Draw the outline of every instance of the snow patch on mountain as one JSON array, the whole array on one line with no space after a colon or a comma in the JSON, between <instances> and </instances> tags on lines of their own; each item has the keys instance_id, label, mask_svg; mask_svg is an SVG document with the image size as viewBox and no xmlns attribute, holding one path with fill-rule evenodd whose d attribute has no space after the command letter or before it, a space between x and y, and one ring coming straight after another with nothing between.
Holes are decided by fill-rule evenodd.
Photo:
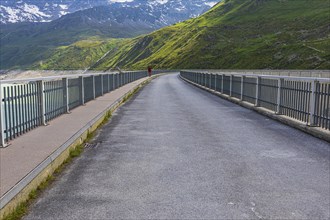
<instances>
[{"instance_id":1,"label":"snow patch on mountain","mask_svg":"<svg viewBox=\"0 0 330 220\"><path fill-rule=\"evenodd\" d=\"M135 0L109 0L110 5L112 3L121 3L128 2L132 2Z\"/></svg>"},{"instance_id":2,"label":"snow patch on mountain","mask_svg":"<svg viewBox=\"0 0 330 220\"><path fill-rule=\"evenodd\" d=\"M205 2L205 5L207 5L211 7L212 7L218 3L219 2Z\"/></svg>"},{"instance_id":3,"label":"snow patch on mountain","mask_svg":"<svg viewBox=\"0 0 330 220\"><path fill-rule=\"evenodd\" d=\"M3 23L14 23L28 21L36 21L36 20L40 22L50 21L50 19L48 19L52 16L41 11L40 10L37 6L24 3L24 4L19 6L16 8L7 7L2 5L0 5L0 11L1 15L0 22Z\"/></svg>"},{"instance_id":4,"label":"snow patch on mountain","mask_svg":"<svg viewBox=\"0 0 330 220\"><path fill-rule=\"evenodd\" d=\"M101 6L108 6L116 8L116 10L120 10L122 8L138 8L141 10L145 10L151 17L156 15L159 19L158 22L169 24L186 19L191 17L195 17L217 4L216 0L31 0L9 1L0 1L0 23L36 22L48 22L74 12L96 7Z\"/></svg>"}]
</instances>

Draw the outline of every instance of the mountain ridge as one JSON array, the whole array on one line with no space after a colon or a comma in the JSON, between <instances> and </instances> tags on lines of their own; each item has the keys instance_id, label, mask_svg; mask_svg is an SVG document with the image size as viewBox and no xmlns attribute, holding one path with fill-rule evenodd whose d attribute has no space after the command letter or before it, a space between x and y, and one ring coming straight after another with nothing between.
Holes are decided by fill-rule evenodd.
<instances>
[{"instance_id":1,"label":"mountain ridge","mask_svg":"<svg viewBox=\"0 0 330 220\"><path fill-rule=\"evenodd\" d=\"M111 66L120 66L124 68L140 69L152 64L155 68L171 68L175 69L188 68L211 68L220 69L224 68L249 69L330 69L330 46L329 23L330 9L327 2L320 0L315 0L311 6L307 0L278 1L274 0L227 0L216 6L202 16L156 31L144 37L135 39L129 44L125 45L114 54L110 54L98 67L98 69L105 69ZM145 43L145 47L140 49L137 45Z\"/></svg>"},{"instance_id":2,"label":"mountain ridge","mask_svg":"<svg viewBox=\"0 0 330 220\"><path fill-rule=\"evenodd\" d=\"M49 22L58 19L64 15L100 6L104 6L118 9L125 8L146 8L151 14L153 9L161 9L161 11L169 11L166 9L170 9L174 11L183 11L187 10L187 7L194 8L198 7L202 9L198 11L194 9L188 17L197 16L202 12L216 4L216 0L192 0L188 1L174 0L130 0L117 1L115 0L95 0L91 1L87 0L51 0L53 1L45 0L31 0L9 1L0 1L0 23L4 24L24 22Z\"/></svg>"},{"instance_id":3,"label":"mountain ridge","mask_svg":"<svg viewBox=\"0 0 330 220\"><path fill-rule=\"evenodd\" d=\"M166 25L180 21L201 13L212 7L206 4L213 2L210 0L195 0L183 2L176 0L171 0L164 2L158 6L154 4L142 4L150 1L148 0L140 0L138 1L123 3L114 3L104 6L98 6L88 9L65 15L51 22L37 23L18 23L14 24L0 25L0 37L1 41L0 54L0 69L17 68L26 68L35 62L39 62L45 59L51 54L57 52L56 47L66 46L78 41L86 39L95 36L102 38L126 38L133 37L151 32ZM177 6L180 10L174 10Z\"/></svg>"}]
</instances>

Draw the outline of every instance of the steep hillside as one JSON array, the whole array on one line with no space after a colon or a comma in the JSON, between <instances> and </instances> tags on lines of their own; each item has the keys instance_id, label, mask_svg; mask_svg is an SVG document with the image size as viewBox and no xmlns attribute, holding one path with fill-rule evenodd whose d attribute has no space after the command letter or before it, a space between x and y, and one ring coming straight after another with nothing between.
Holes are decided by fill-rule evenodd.
<instances>
[{"instance_id":1,"label":"steep hillside","mask_svg":"<svg viewBox=\"0 0 330 220\"><path fill-rule=\"evenodd\" d=\"M138 69L146 68L147 65L152 65L156 68L261 68L282 69L286 68L293 69L330 69L330 37L329 33L330 7L328 0L226 0L216 6L208 12L201 16L160 30L148 35L134 39L120 47L116 52L108 54L96 68L103 69L113 66Z\"/></svg>"},{"instance_id":2,"label":"steep hillside","mask_svg":"<svg viewBox=\"0 0 330 220\"><path fill-rule=\"evenodd\" d=\"M129 40L127 39L101 39L96 37L92 37L85 40L82 40L67 46L58 47L55 51L51 58L44 62L42 60L36 63L32 68L41 69L47 69L66 70L83 69L87 69L91 68L96 64L98 60L108 53L113 53L123 44Z\"/></svg>"}]
</instances>

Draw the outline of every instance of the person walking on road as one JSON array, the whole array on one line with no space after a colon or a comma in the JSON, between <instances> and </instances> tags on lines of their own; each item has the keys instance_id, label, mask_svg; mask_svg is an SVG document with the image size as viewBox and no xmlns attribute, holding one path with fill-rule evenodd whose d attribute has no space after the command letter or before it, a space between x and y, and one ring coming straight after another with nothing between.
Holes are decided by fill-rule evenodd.
<instances>
[{"instance_id":1,"label":"person walking on road","mask_svg":"<svg viewBox=\"0 0 330 220\"><path fill-rule=\"evenodd\" d=\"M150 66L148 66L148 76L151 77L152 73L152 67Z\"/></svg>"}]
</instances>

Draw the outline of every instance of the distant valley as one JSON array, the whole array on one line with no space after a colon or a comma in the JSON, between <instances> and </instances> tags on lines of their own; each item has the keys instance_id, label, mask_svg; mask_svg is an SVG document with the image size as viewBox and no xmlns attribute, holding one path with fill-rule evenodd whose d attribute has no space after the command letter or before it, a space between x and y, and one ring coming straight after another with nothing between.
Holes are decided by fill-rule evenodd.
<instances>
[{"instance_id":1,"label":"distant valley","mask_svg":"<svg viewBox=\"0 0 330 220\"><path fill-rule=\"evenodd\" d=\"M328 2L324 0L316 0L312 2L308 0L223 0L201 16L190 15L190 19L186 20L178 15L183 22L166 21L143 10L138 10L138 14L144 17L144 21L138 20L134 13L112 14L111 26L102 14L107 14L106 9L97 7L68 15L54 21L45 26L39 24L27 29L32 35L27 35L25 43L31 41L31 44L24 43L26 50L21 61L16 60L18 56L10 56L19 53L21 49L13 48L6 48L7 57L14 57L6 68L25 66L34 69L84 69L105 70L117 67L124 69L144 69L149 65L161 69L212 69L330 69L330 46L329 20L330 8ZM54 26L44 33L50 33L51 38L43 37L43 31L36 32L41 34L33 35L33 28L41 29ZM66 28L65 22L68 18L74 24ZM13 44L18 44L24 33L18 33L19 38ZM39 47L28 48L28 45L34 45L40 43ZM52 46L48 48L47 39L51 39ZM6 40L5 33L1 33L2 38ZM123 20L126 26L119 26ZM104 29L108 24L111 28ZM208 4L203 1L203 7ZM167 23L176 23L171 26ZM56 33L61 33L59 38ZM93 12L99 10L97 14Z\"/></svg>"},{"instance_id":2,"label":"distant valley","mask_svg":"<svg viewBox=\"0 0 330 220\"><path fill-rule=\"evenodd\" d=\"M58 6L67 9L68 14L62 16L49 22L39 22L46 21L42 16L37 18L32 16L30 20L25 20L17 15L21 19L13 20L9 20L10 16L1 19L0 32L1 43L0 54L0 69L17 68L26 68L36 62L41 61L47 58L60 46L67 46L79 40L85 40L90 37L105 38L128 38L151 32L165 26L197 16L211 8L218 2L207 0L194 0L190 1L168 0L151 1L149 0L137 0L129 2L91 1L94 4L87 4L88 1L65 1L55 2L49 1L19 1L14 7L25 7L24 5L36 3L37 11L46 14L50 19L58 17L58 13L55 9L48 12L42 10L44 5ZM4 1L8 3L6 7L8 11L13 11L14 9L9 10L9 1ZM69 9L78 11L70 13ZM6 6L0 6L1 11ZM89 8L82 10L77 10L81 8Z\"/></svg>"}]
</instances>

